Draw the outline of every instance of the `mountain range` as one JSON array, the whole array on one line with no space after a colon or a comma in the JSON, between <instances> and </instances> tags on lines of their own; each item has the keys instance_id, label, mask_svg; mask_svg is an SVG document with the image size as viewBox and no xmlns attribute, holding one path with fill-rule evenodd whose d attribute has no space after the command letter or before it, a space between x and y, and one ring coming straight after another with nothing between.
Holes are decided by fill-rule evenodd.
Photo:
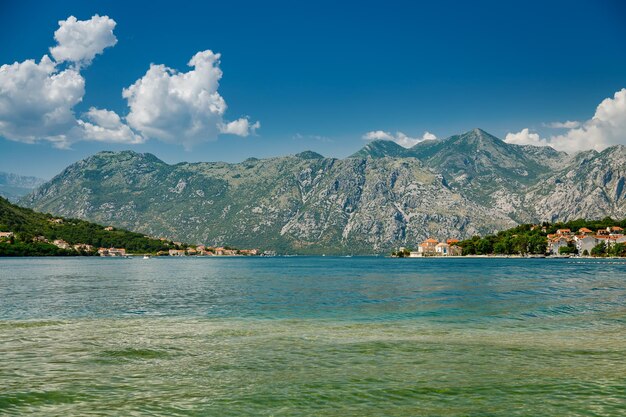
<instances>
[{"instance_id":1,"label":"mountain range","mask_svg":"<svg viewBox=\"0 0 626 417\"><path fill-rule=\"evenodd\" d=\"M21 204L38 210L68 217L76 217L176 240L215 245L227 244L276 250L281 253L383 253L399 246L413 247L423 238L466 238L473 235L491 233L523 223L545 221L565 221L579 218L626 217L626 146L613 146L601 152L589 151L571 155L550 148L509 144L479 129L444 139L424 141L408 149L389 141L373 141L346 159L326 158L310 150L290 156L265 159L250 158L240 163L206 162L169 165L153 155L128 151L99 153L74 164L21 200Z\"/></svg>"},{"instance_id":2,"label":"mountain range","mask_svg":"<svg viewBox=\"0 0 626 417\"><path fill-rule=\"evenodd\" d=\"M21 197L31 192L46 181L42 179L30 176L23 176L4 172L0 172L0 196L14 202L18 201Z\"/></svg>"}]
</instances>

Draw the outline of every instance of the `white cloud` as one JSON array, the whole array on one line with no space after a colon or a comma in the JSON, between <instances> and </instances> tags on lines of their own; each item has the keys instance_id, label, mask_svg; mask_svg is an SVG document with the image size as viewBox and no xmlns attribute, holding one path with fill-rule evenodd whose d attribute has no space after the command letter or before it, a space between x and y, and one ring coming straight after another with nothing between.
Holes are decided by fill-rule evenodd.
<instances>
[{"instance_id":1,"label":"white cloud","mask_svg":"<svg viewBox=\"0 0 626 417\"><path fill-rule=\"evenodd\" d=\"M32 60L0 66L0 135L12 140L32 143L40 139L47 139L53 142L65 142L64 136L77 124L72 108L82 100L84 93L85 82L82 76L76 71L70 68L59 72L55 64L46 54L38 64Z\"/></svg>"},{"instance_id":2,"label":"white cloud","mask_svg":"<svg viewBox=\"0 0 626 417\"><path fill-rule=\"evenodd\" d=\"M219 82L222 76L219 59L220 55L208 50L196 53L187 64L193 68L184 74L163 65L151 65L145 75L121 93L129 104L129 114L125 119L112 111L93 107L77 119L73 108L83 100L85 92L85 80L79 71L107 48L115 45L117 40L113 32L117 23L108 17L95 15L90 20L80 21L73 16L59 22L59 28L54 35L57 45L50 48L53 59L46 55L38 62L29 60L0 67L0 135L11 140L32 143L42 140L51 142L55 147L66 148L76 141L94 141L136 144L152 138L173 143L180 143L189 148L195 143L207 140L215 140L219 134L231 134L245 137L254 134L260 127L260 122L251 122L247 116L230 122L223 119L227 107L226 102L218 92Z\"/></svg>"},{"instance_id":3,"label":"white cloud","mask_svg":"<svg viewBox=\"0 0 626 417\"><path fill-rule=\"evenodd\" d=\"M395 135L381 130L371 131L364 134L362 138L365 140L388 140L393 141L404 147L409 148L423 141L428 140L436 140L437 138L435 135L427 131L420 137L410 137L402 132L398 131Z\"/></svg>"},{"instance_id":4,"label":"white cloud","mask_svg":"<svg viewBox=\"0 0 626 417\"><path fill-rule=\"evenodd\" d=\"M172 143L181 143L187 148L198 142L215 140L220 132L246 136L260 126L258 122L251 124L246 117L229 123L222 119L227 107L225 100L217 91L222 74L219 64L220 55L207 50L195 54L187 65L194 68L183 74L163 65L151 65L145 75L123 91L123 97L127 99L130 111L126 119L131 127L140 132L145 138L153 138Z\"/></svg>"},{"instance_id":5,"label":"white cloud","mask_svg":"<svg viewBox=\"0 0 626 417\"><path fill-rule=\"evenodd\" d=\"M563 122L553 122L544 124L545 127L547 127L555 129L570 129L579 127L582 124L578 121L567 121Z\"/></svg>"},{"instance_id":6,"label":"white cloud","mask_svg":"<svg viewBox=\"0 0 626 417\"><path fill-rule=\"evenodd\" d=\"M539 134L534 132L530 132L528 128L523 128L520 132L514 133L508 133L505 138L505 142L512 144L521 145L547 146L548 146L547 140L540 138Z\"/></svg>"},{"instance_id":7,"label":"white cloud","mask_svg":"<svg viewBox=\"0 0 626 417\"><path fill-rule=\"evenodd\" d=\"M101 109L92 108L82 116L90 121L78 120L78 124L81 128L81 132L74 132L79 135L83 135L84 140L107 142L135 144L143 143L145 139L134 133L127 125L123 123L119 115L112 111Z\"/></svg>"},{"instance_id":8,"label":"white cloud","mask_svg":"<svg viewBox=\"0 0 626 417\"><path fill-rule=\"evenodd\" d=\"M73 62L78 66L89 65L95 56L102 53L105 48L113 46L118 42L113 32L117 22L107 16L94 15L90 20L80 21L73 16L71 16L64 21L59 21L59 29L54 33L54 37L57 42L57 46L51 47L50 51L54 59L59 63L67 61Z\"/></svg>"},{"instance_id":9,"label":"white cloud","mask_svg":"<svg viewBox=\"0 0 626 417\"><path fill-rule=\"evenodd\" d=\"M56 62L47 55L43 56L39 63L32 59L0 66L0 135L10 140L32 143L42 140L50 142L57 148L69 148L72 143L85 140L124 143L138 143L144 140L130 129L115 112L92 108L83 116L86 120L75 118L74 107L82 101L85 93L85 80L79 71L81 66L90 62L92 58L106 47L116 43L112 31L116 23L107 17L96 16L87 21L77 21L73 16L59 23L61 28L54 33L59 45L51 49ZM66 69L60 68L59 62L68 60L77 64Z\"/></svg>"},{"instance_id":10,"label":"white cloud","mask_svg":"<svg viewBox=\"0 0 626 417\"><path fill-rule=\"evenodd\" d=\"M227 123L223 123L219 125L220 132L226 134L231 134L246 137L251 134L255 134L256 130L261 126L259 121L251 124L248 118L246 117Z\"/></svg>"},{"instance_id":11,"label":"white cloud","mask_svg":"<svg viewBox=\"0 0 626 417\"><path fill-rule=\"evenodd\" d=\"M394 138L390 133L382 131L383 130L380 130L376 131L371 131L364 134L362 138L366 140L394 140Z\"/></svg>"},{"instance_id":12,"label":"white cloud","mask_svg":"<svg viewBox=\"0 0 626 417\"><path fill-rule=\"evenodd\" d=\"M599 104L592 118L576 127L568 130L560 135L554 135L547 138L540 138L537 133L530 133L528 129L524 129L520 132L507 134L505 141L510 143L549 146L567 152L577 152L583 150L593 149L600 151L610 146L620 144L626 144L626 88L615 93L613 98L607 98Z\"/></svg>"}]
</instances>

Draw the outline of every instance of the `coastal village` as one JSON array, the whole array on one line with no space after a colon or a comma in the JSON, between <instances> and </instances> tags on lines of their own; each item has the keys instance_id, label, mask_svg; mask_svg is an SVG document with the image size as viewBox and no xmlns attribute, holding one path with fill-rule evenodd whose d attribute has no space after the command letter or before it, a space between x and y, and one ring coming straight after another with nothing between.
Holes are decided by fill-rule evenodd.
<instances>
[{"instance_id":1,"label":"coastal village","mask_svg":"<svg viewBox=\"0 0 626 417\"><path fill-rule=\"evenodd\" d=\"M155 238L148 236L144 237L151 239L157 239L165 243L169 243L173 248L166 251L160 251L155 254L157 256L173 256L177 257L186 256L258 256L262 255L269 256L272 252L262 252L258 249L239 249L228 247L220 247L200 245L195 246L191 245L187 245L181 242L173 242L166 238ZM62 239L48 239L43 236L37 236L31 239L33 243L41 243L53 245L60 249L70 251L74 251L79 254L88 255L95 255L103 257L127 257L131 255L126 248L109 247L107 248L103 247L97 248L92 245L83 243L71 244ZM11 232L0 231L0 243L12 243L15 238L15 234ZM63 224L64 220L59 218L53 218L48 221L55 224ZM116 229L112 226L107 226L102 229L111 233Z\"/></svg>"},{"instance_id":2,"label":"coastal village","mask_svg":"<svg viewBox=\"0 0 626 417\"><path fill-rule=\"evenodd\" d=\"M626 243L626 236L622 227L616 226L610 226L603 229L599 229L595 231L585 227L580 228L575 232L569 229L558 229L555 234L547 234L548 244L548 252L553 255L558 255L569 251L562 248L575 248L576 253L583 256L592 254L592 250L598 245L604 244L605 247L610 248L617 244L622 244Z\"/></svg>"},{"instance_id":3,"label":"coastal village","mask_svg":"<svg viewBox=\"0 0 626 417\"><path fill-rule=\"evenodd\" d=\"M623 248L626 244L626 236L622 227L615 225L593 230L584 226L574 230L567 228L559 228L553 233L547 233L554 230L545 225L530 225L530 231L540 235L544 242L545 253L541 252L531 252L537 256L602 256L608 253L611 248L615 248L623 252ZM276 252L268 251L262 252L258 249L238 249L230 247L202 245L188 245L181 242L175 242L163 237L159 238L144 236L145 238L163 241L163 250L142 255L149 256L153 255L178 257L187 256L274 256ZM463 249L467 241L462 242L457 239L451 238L441 241L431 237L418 244L415 250L402 247L397 251L392 253L392 257L407 257L411 258L430 257L451 257L468 255ZM97 247L84 243L77 243L71 244L62 239L48 239L43 236L34 236L32 242L52 245L60 249L82 255L95 255L103 257L125 257L130 256L130 252L124 247ZM14 233L9 231L0 231L0 243L13 243L16 237ZM49 218L49 222L59 226L65 221L60 218ZM113 226L105 226L102 230L112 233L116 230ZM518 255L523 255L529 253L524 249L519 249ZM483 252L482 256L490 254ZM599 253L598 248L603 248ZM518 235L512 235L513 239Z\"/></svg>"},{"instance_id":4,"label":"coastal village","mask_svg":"<svg viewBox=\"0 0 626 417\"><path fill-rule=\"evenodd\" d=\"M537 256L553 256L557 257L570 256L596 256L604 254L609 250L617 245L626 245L626 236L622 227L614 225L594 230L584 227L574 230L567 228L557 229L555 233L548 233L548 226L532 225L529 230L538 232L545 240L545 253L532 252ZM431 237L418 244L415 250L408 249L403 247L392 253L392 257L407 257L412 258L462 256L467 255L463 249L464 242L454 239L447 239L441 242ZM528 254L521 249L519 255ZM598 248L603 249L598 254ZM489 254L478 255L485 256Z\"/></svg>"}]
</instances>

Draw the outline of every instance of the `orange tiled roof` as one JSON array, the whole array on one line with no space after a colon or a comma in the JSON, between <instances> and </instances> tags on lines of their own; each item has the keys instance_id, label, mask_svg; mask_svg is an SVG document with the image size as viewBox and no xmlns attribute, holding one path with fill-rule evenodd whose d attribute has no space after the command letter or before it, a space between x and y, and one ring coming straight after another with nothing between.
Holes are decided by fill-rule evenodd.
<instances>
[{"instance_id":1,"label":"orange tiled roof","mask_svg":"<svg viewBox=\"0 0 626 417\"><path fill-rule=\"evenodd\" d=\"M618 236L604 235L596 235L595 237L596 239L605 240L615 240L619 238Z\"/></svg>"}]
</instances>

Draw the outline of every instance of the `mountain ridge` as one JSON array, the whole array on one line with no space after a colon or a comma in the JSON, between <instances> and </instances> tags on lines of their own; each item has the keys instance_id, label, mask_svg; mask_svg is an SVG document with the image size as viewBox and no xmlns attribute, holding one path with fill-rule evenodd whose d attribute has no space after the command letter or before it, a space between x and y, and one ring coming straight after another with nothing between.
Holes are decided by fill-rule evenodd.
<instances>
[{"instance_id":1,"label":"mountain ridge","mask_svg":"<svg viewBox=\"0 0 626 417\"><path fill-rule=\"evenodd\" d=\"M522 223L545 220L571 220L574 216L594 218L610 215L620 218L626 217L624 183L626 175L626 148L617 147L576 157L550 149L508 144L480 129L409 148L375 141L346 159L326 158L312 150L289 156L264 159L250 158L239 163L208 162L168 164L151 154L142 154L131 151L98 153L74 164L21 201L27 206L65 216L72 216L184 241L211 244L226 242L239 246L264 246L285 253L379 253L431 236L463 238L494 232ZM404 149L400 156L386 155L383 151L395 152ZM584 186L576 183L575 178L584 178Z\"/></svg>"}]
</instances>

